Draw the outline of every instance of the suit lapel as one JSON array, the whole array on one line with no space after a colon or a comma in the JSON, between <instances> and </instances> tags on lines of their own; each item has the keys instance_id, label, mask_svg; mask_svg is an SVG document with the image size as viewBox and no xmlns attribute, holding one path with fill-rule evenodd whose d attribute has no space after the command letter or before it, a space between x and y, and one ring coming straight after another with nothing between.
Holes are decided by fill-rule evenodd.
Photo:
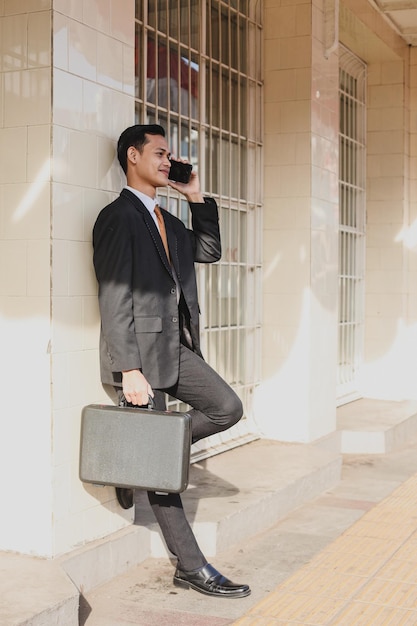
<instances>
[{"instance_id":1,"label":"suit lapel","mask_svg":"<svg viewBox=\"0 0 417 626\"><path fill-rule=\"evenodd\" d=\"M171 276L172 276L172 272L170 264L168 261L164 247L157 227L153 219L148 210L137 196L127 189L123 189L121 193L129 202L131 202L142 216L146 226L151 236L162 262ZM172 256L174 267L178 264L176 250L176 236L168 225L166 219L165 223L167 232L168 245L171 253L171 249L176 252Z\"/></svg>"}]
</instances>

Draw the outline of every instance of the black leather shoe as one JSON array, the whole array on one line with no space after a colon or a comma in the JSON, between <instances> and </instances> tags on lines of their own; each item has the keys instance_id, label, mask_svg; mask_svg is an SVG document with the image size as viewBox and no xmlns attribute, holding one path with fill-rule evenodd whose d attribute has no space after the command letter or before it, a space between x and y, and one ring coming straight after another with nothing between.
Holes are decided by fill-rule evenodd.
<instances>
[{"instance_id":1,"label":"black leather shoe","mask_svg":"<svg viewBox=\"0 0 417 626\"><path fill-rule=\"evenodd\" d=\"M173 581L174 585L186 588L191 588L201 593L212 596L230 598L241 598L249 595L251 591L248 585L244 584L238 584L234 583L225 577L220 573L210 564L206 564L205 566L195 571L187 572L177 568L175 572Z\"/></svg>"},{"instance_id":2,"label":"black leather shoe","mask_svg":"<svg viewBox=\"0 0 417 626\"><path fill-rule=\"evenodd\" d=\"M123 509L130 509L133 505L133 491L132 489L116 487L116 496L118 501L120 505Z\"/></svg>"}]
</instances>

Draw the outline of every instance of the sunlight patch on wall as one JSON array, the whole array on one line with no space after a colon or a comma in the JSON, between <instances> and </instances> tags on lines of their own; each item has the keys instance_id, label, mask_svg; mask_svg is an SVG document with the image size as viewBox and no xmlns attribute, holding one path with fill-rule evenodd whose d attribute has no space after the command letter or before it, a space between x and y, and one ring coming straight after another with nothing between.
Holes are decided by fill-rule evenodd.
<instances>
[{"instance_id":1,"label":"sunlight patch on wall","mask_svg":"<svg viewBox=\"0 0 417 626\"><path fill-rule=\"evenodd\" d=\"M12 218L14 222L21 221L30 210L35 203L41 192L45 184L45 182L49 180L50 170L50 159L48 158L39 171L38 174L33 182L30 186L28 191L24 196L14 212Z\"/></svg>"},{"instance_id":2,"label":"sunlight patch on wall","mask_svg":"<svg viewBox=\"0 0 417 626\"><path fill-rule=\"evenodd\" d=\"M406 227L401 230L395 239L395 242L402 242L406 248L411 250L417 247L417 219L408 227Z\"/></svg>"}]
</instances>

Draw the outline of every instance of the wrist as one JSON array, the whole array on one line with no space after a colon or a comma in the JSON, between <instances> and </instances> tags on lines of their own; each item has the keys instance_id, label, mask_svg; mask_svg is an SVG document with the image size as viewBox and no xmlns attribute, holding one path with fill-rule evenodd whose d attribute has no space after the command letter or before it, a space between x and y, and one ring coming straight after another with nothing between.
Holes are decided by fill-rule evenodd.
<instances>
[{"instance_id":1,"label":"wrist","mask_svg":"<svg viewBox=\"0 0 417 626\"><path fill-rule=\"evenodd\" d=\"M204 203L204 196L200 193L196 193L194 194L190 194L186 196L188 201L191 203Z\"/></svg>"}]
</instances>

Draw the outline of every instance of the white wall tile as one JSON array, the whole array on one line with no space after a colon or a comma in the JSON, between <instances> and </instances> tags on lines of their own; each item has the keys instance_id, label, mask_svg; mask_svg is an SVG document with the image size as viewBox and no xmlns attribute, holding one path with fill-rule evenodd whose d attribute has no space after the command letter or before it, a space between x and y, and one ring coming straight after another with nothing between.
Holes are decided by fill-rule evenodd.
<instances>
[{"instance_id":1,"label":"white wall tile","mask_svg":"<svg viewBox=\"0 0 417 626\"><path fill-rule=\"evenodd\" d=\"M85 297L83 299L83 349L92 350L96 351L99 344L100 318L97 294L93 296Z\"/></svg>"},{"instance_id":2,"label":"white wall tile","mask_svg":"<svg viewBox=\"0 0 417 626\"><path fill-rule=\"evenodd\" d=\"M102 33L109 34L111 25L111 0L83 0L83 22L87 25Z\"/></svg>"},{"instance_id":3,"label":"white wall tile","mask_svg":"<svg viewBox=\"0 0 417 626\"><path fill-rule=\"evenodd\" d=\"M27 46L27 68L42 67L49 67L51 64L51 13L47 11L29 14L28 19Z\"/></svg>"},{"instance_id":4,"label":"white wall tile","mask_svg":"<svg viewBox=\"0 0 417 626\"><path fill-rule=\"evenodd\" d=\"M97 80L99 83L120 91L123 89L123 44L119 41L108 36L99 33L97 36Z\"/></svg>"},{"instance_id":5,"label":"white wall tile","mask_svg":"<svg viewBox=\"0 0 417 626\"><path fill-rule=\"evenodd\" d=\"M53 211L52 234L53 238L56 239L82 241L84 238L83 210L84 200L84 191L81 187L58 183L53 184Z\"/></svg>"},{"instance_id":6,"label":"white wall tile","mask_svg":"<svg viewBox=\"0 0 417 626\"><path fill-rule=\"evenodd\" d=\"M4 128L0 129L0 160L1 164L0 173L0 184L9 184L26 181L26 165L25 158L22 158L22 153L26 156L27 148L27 134L25 126L20 128Z\"/></svg>"},{"instance_id":7,"label":"white wall tile","mask_svg":"<svg viewBox=\"0 0 417 626\"><path fill-rule=\"evenodd\" d=\"M54 11L62 14L75 20L82 22L83 16L83 0L54 0Z\"/></svg>"},{"instance_id":8,"label":"white wall tile","mask_svg":"<svg viewBox=\"0 0 417 626\"><path fill-rule=\"evenodd\" d=\"M84 406L90 403L95 399L103 396L102 386L100 380L98 350L83 350L85 351L72 352L68 354L69 370L69 392L70 402L69 406L79 405Z\"/></svg>"},{"instance_id":9,"label":"white wall tile","mask_svg":"<svg viewBox=\"0 0 417 626\"><path fill-rule=\"evenodd\" d=\"M91 242L70 242L69 247L69 292L70 296L76 296L95 295L97 292L97 285L93 267L92 257L93 251Z\"/></svg>"},{"instance_id":10,"label":"white wall tile","mask_svg":"<svg viewBox=\"0 0 417 626\"><path fill-rule=\"evenodd\" d=\"M131 96L135 96L135 52L133 47L129 46L123 44L122 55L123 53L123 92Z\"/></svg>"},{"instance_id":11,"label":"white wall tile","mask_svg":"<svg viewBox=\"0 0 417 626\"><path fill-rule=\"evenodd\" d=\"M34 182L37 189L41 182L45 182L50 180L51 169L50 165L51 153L51 124L47 124L40 126L29 126L27 129L27 157L26 178L28 182Z\"/></svg>"},{"instance_id":12,"label":"white wall tile","mask_svg":"<svg viewBox=\"0 0 417 626\"><path fill-rule=\"evenodd\" d=\"M4 194L4 205L3 209L4 223L4 235L6 239L23 240L41 239L49 240L50 226L50 187L49 182L41 182L38 184L33 183L21 184L5 185L3 192Z\"/></svg>"},{"instance_id":13,"label":"white wall tile","mask_svg":"<svg viewBox=\"0 0 417 626\"><path fill-rule=\"evenodd\" d=\"M7 72L4 76L4 125L8 127L14 127L32 125L47 124L50 122L51 106L51 78L49 69L34 69L29 71L21 71Z\"/></svg>"},{"instance_id":14,"label":"white wall tile","mask_svg":"<svg viewBox=\"0 0 417 626\"><path fill-rule=\"evenodd\" d=\"M117 141L118 138L123 130L134 123L134 99L116 91L112 90L111 94L112 98L110 108L107 113L106 119L106 123L108 126L110 137Z\"/></svg>"},{"instance_id":15,"label":"white wall tile","mask_svg":"<svg viewBox=\"0 0 417 626\"><path fill-rule=\"evenodd\" d=\"M293 198L289 199L283 199L267 198L264 204L263 211L264 220L267 220L270 230L283 229L292 229L296 228L297 220L297 211L298 199Z\"/></svg>"},{"instance_id":16,"label":"white wall tile","mask_svg":"<svg viewBox=\"0 0 417 626\"><path fill-rule=\"evenodd\" d=\"M97 34L95 30L79 22L72 20L69 26L69 59L68 68L71 73L80 77L95 81L97 76Z\"/></svg>"},{"instance_id":17,"label":"white wall tile","mask_svg":"<svg viewBox=\"0 0 417 626\"><path fill-rule=\"evenodd\" d=\"M54 87L53 96L54 123L65 127L83 130L84 126L83 107L83 79L72 74L58 69L54 69L53 76Z\"/></svg>"},{"instance_id":18,"label":"white wall tile","mask_svg":"<svg viewBox=\"0 0 417 626\"><path fill-rule=\"evenodd\" d=\"M68 172L68 182L75 185L83 187L97 187L97 160L98 156L97 149L97 139L96 135L74 130L70 132L70 141L69 158L67 162Z\"/></svg>"},{"instance_id":19,"label":"white wall tile","mask_svg":"<svg viewBox=\"0 0 417 626\"><path fill-rule=\"evenodd\" d=\"M113 142L111 142L107 139L98 137L97 142L98 151L97 156L97 165L98 187L104 190L110 190L115 188L115 184L120 180L120 172L122 172L121 168L116 157L116 150Z\"/></svg>"},{"instance_id":20,"label":"white wall tile","mask_svg":"<svg viewBox=\"0 0 417 626\"><path fill-rule=\"evenodd\" d=\"M70 143L71 131L68 129L58 125L54 125L52 131L53 135L52 140L52 180L55 182L68 183L70 174L68 165L70 152Z\"/></svg>"},{"instance_id":21,"label":"white wall tile","mask_svg":"<svg viewBox=\"0 0 417 626\"><path fill-rule=\"evenodd\" d=\"M0 47L1 52L0 59L0 66L2 71L21 70L27 68L27 41L28 19L28 15L16 15L18 16L4 17L0 23L0 36L1 34Z\"/></svg>"},{"instance_id":22,"label":"white wall tile","mask_svg":"<svg viewBox=\"0 0 417 626\"><path fill-rule=\"evenodd\" d=\"M27 248L27 295L37 297L49 297L50 293L50 268L51 264L50 257L50 245L48 240L42 241L28 241Z\"/></svg>"},{"instance_id":23,"label":"white wall tile","mask_svg":"<svg viewBox=\"0 0 417 626\"><path fill-rule=\"evenodd\" d=\"M71 550L72 547L83 542L84 535L83 518L83 513L77 513L61 518L54 523L53 546L54 554L57 555L63 554Z\"/></svg>"},{"instance_id":24,"label":"white wall tile","mask_svg":"<svg viewBox=\"0 0 417 626\"><path fill-rule=\"evenodd\" d=\"M52 345L51 365L52 395L52 405L54 410L61 409L65 409L71 406L71 398L69 382L70 378L69 353L54 353Z\"/></svg>"},{"instance_id":25,"label":"white wall tile","mask_svg":"<svg viewBox=\"0 0 417 626\"><path fill-rule=\"evenodd\" d=\"M104 86L88 81L83 81L83 104L84 130L93 131L98 135L107 137L111 139L115 148L116 141L122 131L123 130L134 123L134 100L127 95Z\"/></svg>"},{"instance_id":26,"label":"white wall tile","mask_svg":"<svg viewBox=\"0 0 417 626\"><path fill-rule=\"evenodd\" d=\"M70 352L82 349L82 300L78 297L61 297L57 296L52 298L52 311L53 319L52 324L53 338L52 342L54 354L62 352Z\"/></svg>"},{"instance_id":27,"label":"white wall tile","mask_svg":"<svg viewBox=\"0 0 417 626\"><path fill-rule=\"evenodd\" d=\"M56 11L54 13L53 47L54 54L53 59L54 67L64 70L68 70L69 58L69 19L64 15Z\"/></svg>"},{"instance_id":28,"label":"white wall tile","mask_svg":"<svg viewBox=\"0 0 417 626\"><path fill-rule=\"evenodd\" d=\"M55 239L53 244L52 253L52 279L51 292L53 296L69 296L69 242L67 241Z\"/></svg>"},{"instance_id":29,"label":"white wall tile","mask_svg":"<svg viewBox=\"0 0 417 626\"><path fill-rule=\"evenodd\" d=\"M0 241L0 295L15 296L26 296L27 290L27 245L25 241L5 241Z\"/></svg>"},{"instance_id":30,"label":"white wall tile","mask_svg":"<svg viewBox=\"0 0 417 626\"><path fill-rule=\"evenodd\" d=\"M92 242L92 233L95 222L99 212L103 208L108 204L114 200L118 193L110 193L102 190L84 189L84 205L83 228L83 234L82 241Z\"/></svg>"},{"instance_id":31,"label":"white wall tile","mask_svg":"<svg viewBox=\"0 0 417 626\"><path fill-rule=\"evenodd\" d=\"M82 107L84 128L89 131L94 131L100 134L108 131L106 120L111 102L111 92L108 88L91 81L84 81L82 96L83 100Z\"/></svg>"},{"instance_id":32,"label":"white wall tile","mask_svg":"<svg viewBox=\"0 0 417 626\"><path fill-rule=\"evenodd\" d=\"M54 525L60 520L69 518L71 514L70 502L71 484L71 469L69 464L61 464L63 463L55 465L53 473L53 482L52 480L53 495ZM54 428L56 423L56 412L54 415Z\"/></svg>"},{"instance_id":33,"label":"white wall tile","mask_svg":"<svg viewBox=\"0 0 417 626\"><path fill-rule=\"evenodd\" d=\"M111 14L110 31L112 36L127 44L132 46L134 45L135 13L135 4L130 0L111 0Z\"/></svg>"},{"instance_id":34,"label":"white wall tile","mask_svg":"<svg viewBox=\"0 0 417 626\"><path fill-rule=\"evenodd\" d=\"M19 0L17 3L16 0L4 0L4 14L7 15L21 14L32 13L38 11L44 11L50 9L52 5L52 0Z\"/></svg>"}]
</instances>

